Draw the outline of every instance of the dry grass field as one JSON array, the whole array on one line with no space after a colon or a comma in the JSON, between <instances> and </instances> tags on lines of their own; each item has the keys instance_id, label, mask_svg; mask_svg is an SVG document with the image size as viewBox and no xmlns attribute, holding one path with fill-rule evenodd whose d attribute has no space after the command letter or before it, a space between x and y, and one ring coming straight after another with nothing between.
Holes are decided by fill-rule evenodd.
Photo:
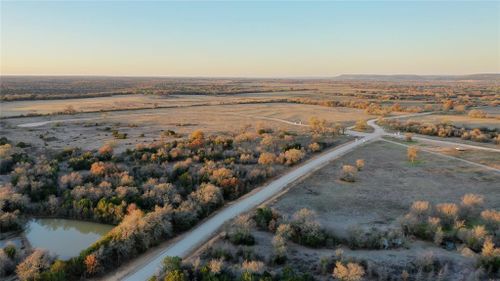
<instances>
[{"instance_id":1,"label":"dry grass field","mask_svg":"<svg viewBox=\"0 0 500 281\"><path fill-rule=\"evenodd\" d=\"M405 214L412 203L417 200L427 200L434 203L459 201L462 196L467 193L475 193L483 195L487 198L486 203L491 208L500 208L500 191L496 185L500 180L500 175L462 163L423 152L419 154L419 161L415 164L409 163L406 156L406 149L386 142L375 142L350 153L338 161L332 163L297 185L272 205L282 213L291 214L302 208L309 208L317 212L320 222L327 228L340 235L347 235L348 227L357 225L367 228L375 226L382 227L388 227L397 224L400 217ZM354 163L358 159L365 159L365 168L358 173L356 182L350 183L339 180L342 165Z\"/></svg>"},{"instance_id":2,"label":"dry grass field","mask_svg":"<svg viewBox=\"0 0 500 281\"><path fill-rule=\"evenodd\" d=\"M488 106L481 109L486 112L490 117L497 118L497 120L500 116L500 110L497 105L497 107L489 106Z\"/></svg>"},{"instance_id":3,"label":"dry grass field","mask_svg":"<svg viewBox=\"0 0 500 281\"><path fill-rule=\"evenodd\" d=\"M367 119L372 117L361 110L346 108L333 108L310 105L271 103L267 104L257 104L202 106L186 107L181 108L153 109L99 113L84 113L62 116L14 118L2 120L3 135L16 142L22 141L32 143L38 146L45 146L50 148L81 147L85 149L95 149L112 140L117 146L118 151L133 146L138 143L147 143L159 139L162 131L171 130L184 135L198 129L208 133L235 133L247 126L255 127L262 124L278 129L289 130L308 130L307 126L299 126L278 121L272 118L307 124L309 119L314 116L335 123L340 123L347 126L352 124L359 118ZM41 122L51 122L44 125L30 128L17 127L21 124ZM127 134L127 139L115 139L112 135L112 130Z\"/></svg>"},{"instance_id":4,"label":"dry grass field","mask_svg":"<svg viewBox=\"0 0 500 281\"><path fill-rule=\"evenodd\" d=\"M480 144L469 141L458 139L447 139L447 141L452 143L450 144L439 143L439 145L430 141L417 140L408 141L392 137L387 137L388 140L398 142L407 145L414 145L430 151L451 156L498 169L500 169L500 153L493 151L487 151L479 149L469 148L471 147L457 149L458 144L462 144L478 146L488 148L498 148L498 146L491 144ZM443 138L433 137L428 137L432 139L441 140Z\"/></svg>"},{"instance_id":5,"label":"dry grass field","mask_svg":"<svg viewBox=\"0 0 500 281\"><path fill-rule=\"evenodd\" d=\"M472 149L462 151L452 148L444 148L436 146L431 147L427 146L427 149L440 153L467 160L478 163L498 169L500 169L500 153L496 152L476 150Z\"/></svg>"},{"instance_id":6,"label":"dry grass field","mask_svg":"<svg viewBox=\"0 0 500 281\"><path fill-rule=\"evenodd\" d=\"M163 99L158 97L142 95L115 95L117 96L101 97L52 100L33 100L5 102L1 104L2 117L8 117L33 114L48 114L61 112L69 106L73 107L77 111L95 111L132 108L139 107L153 107L155 103L162 102Z\"/></svg>"},{"instance_id":7,"label":"dry grass field","mask_svg":"<svg viewBox=\"0 0 500 281\"><path fill-rule=\"evenodd\" d=\"M251 93L235 95L172 95L164 96L139 94L119 95L100 97L47 100L28 100L4 102L0 104L1 117L3 118L23 115L36 114L52 114L62 112L71 106L76 112L95 112L146 108L165 107L179 107L197 105L216 105L222 103L258 102L275 99L294 98L302 98L309 97L314 94L312 91L291 91L285 92Z\"/></svg>"}]
</instances>

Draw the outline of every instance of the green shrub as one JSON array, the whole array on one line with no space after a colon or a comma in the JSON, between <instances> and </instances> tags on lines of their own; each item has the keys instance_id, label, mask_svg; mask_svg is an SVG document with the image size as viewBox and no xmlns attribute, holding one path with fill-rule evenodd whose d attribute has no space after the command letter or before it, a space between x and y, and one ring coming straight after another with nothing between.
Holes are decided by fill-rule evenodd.
<instances>
[{"instance_id":1,"label":"green shrub","mask_svg":"<svg viewBox=\"0 0 500 281\"><path fill-rule=\"evenodd\" d=\"M267 229L270 221L273 219L273 214L272 210L268 207L264 207L262 208L258 208L254 217L254 219L258 227L262 229Z\"/></svg>"},{"instance_id":2,"label":"green shrub","mask_svg":"<svg viewBox=\"0 0 500 281\"><path fill-rule=\"evenodd\" d=\"M300 150L302 149L302 145L299 143L292 143L290 144L284 144L286 145L282 146L281 151L284 152L285 152L291 149L295 149Z\"/></svg>"},{"instance_id":3,"label":"green shrub","mask_svg":"<svg viewBox=\"0 0 500 281\"><path fill-rule=\"evenodd\" d=\"M116 130L112 130L112 134L115 139L126 139L127 137L127 133L121 133Z\"/></svg>"},{"instance_id":4,"label":"green shrub","mask_svg":"<svg viewBox=\"0 0 500 281\"><path fill-rule=\"evenodd\" d=\"M162 262L163 269L167 272L179 270L181 270L182 263L182 259L181 258L176 256L172 257L173 256L168 256L164 258Z\"/></svg>"},{"instance_id":5,"label":"green shrub","mask_svg":"<svg viewBox=\"0 0 500 281\"><path fill-rule=\"evenodd\" d=\"M255 243L255 238L250 234L241 232L237 232L232 234L228 237L230 242L236 245L254 245Z\"/></svg>"},{"instance_id":6,"label":"green shrub","mask_svg":"<svg viewBox=\"0 0 500 281\"><path fill-rule=\"evenodd\" d=\"M0 145L10 144L9 143L11 142L5 137L0 137Z\"/></svg>"},{"instance_id":7,"label":"green shrub","mask_svg":"<svg viewBox=\"0 0 500 281\"><path fill-rule=\"evenodd\" d=\"M10 245L12 244L5 246L3 249L3 250L9 258L14 259L16 255L17 250L16 249L15 245Z\"/></svg>"},{"instance_id":8,"label":"green shrub","mask_svg":"<svg viewBox=\"0 0 500 281\"><path fill-rule=\"evenodd\" d=\"M188 281L188 279L186 275L180 270L176 270L168 272L164 279L164 281Z\"/></svg>"}]
</instances>

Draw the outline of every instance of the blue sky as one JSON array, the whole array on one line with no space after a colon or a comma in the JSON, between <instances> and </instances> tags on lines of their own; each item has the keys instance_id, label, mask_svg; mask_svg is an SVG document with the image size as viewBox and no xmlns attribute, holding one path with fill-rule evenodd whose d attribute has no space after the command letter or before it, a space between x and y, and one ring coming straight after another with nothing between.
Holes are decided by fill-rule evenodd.
<instances>
[{"instance_id":1,"label":"blue sky","mask_svg":"<svg viewBox=\"0 0 500 281\"><path fill-rule=\"evenodd\" d=\"M54 2L3 2L1 12L1 74L85 74L110 75L229 76L327 76L345 73L374 73L457 74L487 72L500 72L500 2L240 2Z\"/></svg>"}]
</instances>

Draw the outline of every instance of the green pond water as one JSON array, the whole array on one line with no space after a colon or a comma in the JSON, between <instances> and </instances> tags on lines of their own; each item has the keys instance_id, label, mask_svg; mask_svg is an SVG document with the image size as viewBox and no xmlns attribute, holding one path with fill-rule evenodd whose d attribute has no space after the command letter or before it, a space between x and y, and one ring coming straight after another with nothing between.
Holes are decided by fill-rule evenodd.
<instances>
[{"instance_id":1,"label":"green pond water","mask_svg":"<svg viewBox=\"0 0 500 281\"><path fill-rule=\"evenodd\" d=\"M67 259L78 255L79 253L112 229L114 226L102 224L75 220L61 219L33 219L28 224L25 231L25 235L29 242L33 248L43 248L58 256L61 259Z\"/></svg>"}]
</instances>

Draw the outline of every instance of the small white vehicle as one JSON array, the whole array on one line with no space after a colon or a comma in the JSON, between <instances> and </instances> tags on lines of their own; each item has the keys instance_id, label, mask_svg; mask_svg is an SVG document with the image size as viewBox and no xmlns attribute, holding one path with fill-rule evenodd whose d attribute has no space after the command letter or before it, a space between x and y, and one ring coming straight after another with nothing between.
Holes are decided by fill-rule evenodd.
<instances>
[{"instance_id":1,"label":"small white vehicle","mask_svg":"<svg viewBox=\"0 0 500 281\"><path fill-rule=\"evenodd\" d=\"M458 151L465 151L465 148L461 147L456 147L455 149Z\"/></svg>"}]
</instances>

